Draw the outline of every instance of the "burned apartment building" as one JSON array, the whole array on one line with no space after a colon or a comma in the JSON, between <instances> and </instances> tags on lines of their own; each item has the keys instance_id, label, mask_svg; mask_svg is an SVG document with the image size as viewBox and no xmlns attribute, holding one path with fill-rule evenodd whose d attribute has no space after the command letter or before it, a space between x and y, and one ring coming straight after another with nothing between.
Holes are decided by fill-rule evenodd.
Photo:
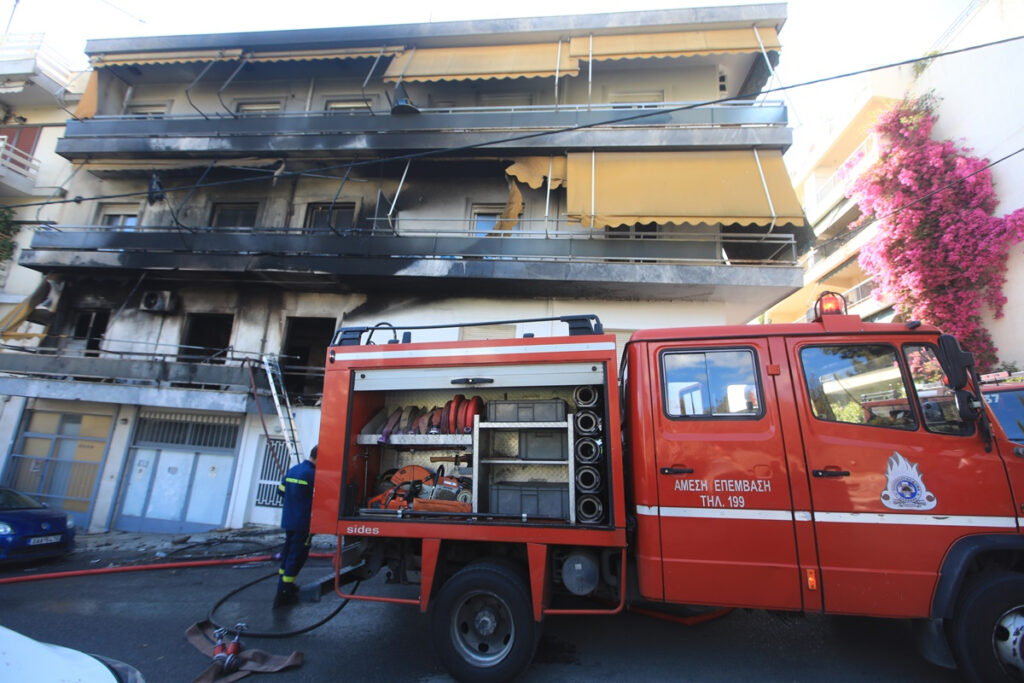
<instances>
[{"instance_id":1,"label":"burned apartment building","mask_svg":"<svg viewBox=\"0 0 1024 683\"><path fill-rule=\"evenodd\" d=\"M590 312L624 341L635 328L744 322L801 285L796 251L802 215L781 158L791 138L783 103L761 94L778 59L784 4L563 17L90 41L86 50L95 71L55 150L78 170L64 196L78 201L44 207L52 222L35 231L17 261L59 289L47 326L21 320L19 329L44 333L38 343L0 353L0 392L9 396L0 421L9 435L2 481L77 512L86 527L185 532L278 520L274 489L285 463L317 442L324 357L338 327L492 321L469 331L416 330L412 341L549 334L564 329L547 322L501 322ZM382 327L379 344L393 335Z\"/></svg>"}]
</instances>

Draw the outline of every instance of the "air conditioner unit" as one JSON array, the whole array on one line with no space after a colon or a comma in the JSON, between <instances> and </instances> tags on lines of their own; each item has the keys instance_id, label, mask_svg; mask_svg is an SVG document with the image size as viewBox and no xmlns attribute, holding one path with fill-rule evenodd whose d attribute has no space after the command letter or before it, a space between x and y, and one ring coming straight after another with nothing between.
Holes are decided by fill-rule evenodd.
<instances>
[{"instance_id":1,"label":"air conditioner unit","mask_svg":"<svg viewBox=\"0 0 1024 683\"><path fill-rule=\"evenodd\" d=\"M142 292L139 308L143 311L158 313L172 313L177 307L177 297L173 292L164 290L150 290Z\"/></svg>"}]
</instances>

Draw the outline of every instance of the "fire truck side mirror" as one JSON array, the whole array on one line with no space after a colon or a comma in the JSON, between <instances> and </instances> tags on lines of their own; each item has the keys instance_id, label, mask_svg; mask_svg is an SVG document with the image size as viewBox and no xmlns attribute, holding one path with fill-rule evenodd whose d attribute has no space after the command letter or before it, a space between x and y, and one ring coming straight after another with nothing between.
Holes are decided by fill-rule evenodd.
<instances>
[{"instance_id":1,"label":"fire truck side mirror","mask_svg":"<svg viewBox=\"0 0 1024 683\"><path fill-rule=\"evenodd\" d=\"M981 405L978 399L971 392L961 389L955 391L954 396L955 404L959 415L961 419L968 422L975 421L980 417L981 411Z\"/></svg>"},{"instance_id":2,"label":"fire truck side mirror","mask_svg":"<svg viewBox=\"0 0 1024 683\"><path fill-rule=\"evenodd\" d=\"M950 335L943 334L938 337L938 360L948 380L949 387L955 391L961 390L968 384L969 370L974 364L973 354L962 350L956 338Z\"/></svg>"}]
</instances>

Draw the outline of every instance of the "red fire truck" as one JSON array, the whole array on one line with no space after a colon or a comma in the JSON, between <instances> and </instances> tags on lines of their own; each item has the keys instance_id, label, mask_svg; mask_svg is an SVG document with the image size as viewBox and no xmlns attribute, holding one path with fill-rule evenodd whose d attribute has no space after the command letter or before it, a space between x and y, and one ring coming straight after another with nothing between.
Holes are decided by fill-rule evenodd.
<instances>
[{"instance_id":1,"label":"red fire truck","mask_svg":"<svg viewBox=\"0 0 1024 683\"><path fill-rule=\"evenodd\" d=\"M332 341L327 360L312 529L339 537L335 589L344 598L408 603L429 614L436 651L458 680L508 680L530 665L544 620L559 615L611 615L634 603L755 608L913 619L924 655L975 680L1013 679L1024 673L1024 536L1024 447L1011 443L979 399L972 357L952 338L925 324L863 323L834 296L821 299L817 321L804 324L663 329L635 332L616 363L616 343L594 316L567 317L568 335L483 341L415 342L416 329L342 328ZM419 586L417 599L353 592L350 585L383 569L392 581Z\"/></svg>"}]
</instances>

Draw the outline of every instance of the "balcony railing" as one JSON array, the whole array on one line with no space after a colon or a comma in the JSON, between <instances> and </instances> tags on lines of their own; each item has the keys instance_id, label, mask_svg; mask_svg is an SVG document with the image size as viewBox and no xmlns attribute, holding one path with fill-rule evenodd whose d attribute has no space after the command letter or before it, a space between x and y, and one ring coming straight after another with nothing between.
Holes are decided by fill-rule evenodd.
<instances>
[{"instance_id":1,"label":"balcony railing","mask_svg":"<svg viewBox=\"0 0 1024 683\"><path fill-rule=\"evenodd\" d=\"M72 77L72 72L65 62L64 58L44 42L44 34L16 34L0 37L0 63L34 60L38 69L45 75L60 85L66 85Z\"/></svg>"},{"instance_id":2,"label":"balcony railing","mask_svg":"<svg viewBox=\"0 0 1024 683\"><path fill-rule=\"evenodd\" d=\"M107 158L151 156L164 158L202 154L224 159L244 154L350 154L363 151L433 149L481 146L509 153L545 153L625 147L653 149L785 147L792 143L785 106L778 104L745 104L686 107L686 103L670 103L657 107L620 108L610 105L570 105L551 107L425 109L414 115L371 114L364 110L345 112L278 112L241 115L227 112L183 115L102 116L87 120L69 121L63 138L58 141L57 152L70 159L102 156Z\"/></svg>"},{"instance_id":3,"label":"balcony railing","mask_svg":"<svg viewBox=\"0 0 1024 683\"><path fill-rule=\"evenodd\" d=\"M396 222L385 218L372 219L373 229L289 229L156 226L125 228L110 226L47 226L34 234L30 249L40 257L51 251L144 253L165 261L170 257L188 259L197 254L252 257L259 256L380 258L391 259L487 260L568 263L631 263L664 265L793 266L797 261L795 237L784 233L742 233L696 232L644 233L636 236L620 235L600 230L566 230L567 218L520 220L516 230L476 232L471 219L398 218Z\"/></svg>"},{"instance_id":4,"label":"balcony railing","mask_svg":"<svg viewBox=\"0 0 1024 683\"><path fill-rule=\"evenodd\" d=\"M877 143L874 137L869 135L817 189L815 195L815 206L821 206L831 198L836 188L853 182L864 170L878 159Z\"/></svg>"},{"instance_id":5,"label":"balcony railing","mask_svg":"<svg viewBox=\"0 0 1024 683\"><path fill-rule=\"evenodd\" d=\"M40 161L33 156L19 149L10 143L6 136L0 136L0 176L10 173L35 181L40 167Z\"/></svg>"}]
</instances>

